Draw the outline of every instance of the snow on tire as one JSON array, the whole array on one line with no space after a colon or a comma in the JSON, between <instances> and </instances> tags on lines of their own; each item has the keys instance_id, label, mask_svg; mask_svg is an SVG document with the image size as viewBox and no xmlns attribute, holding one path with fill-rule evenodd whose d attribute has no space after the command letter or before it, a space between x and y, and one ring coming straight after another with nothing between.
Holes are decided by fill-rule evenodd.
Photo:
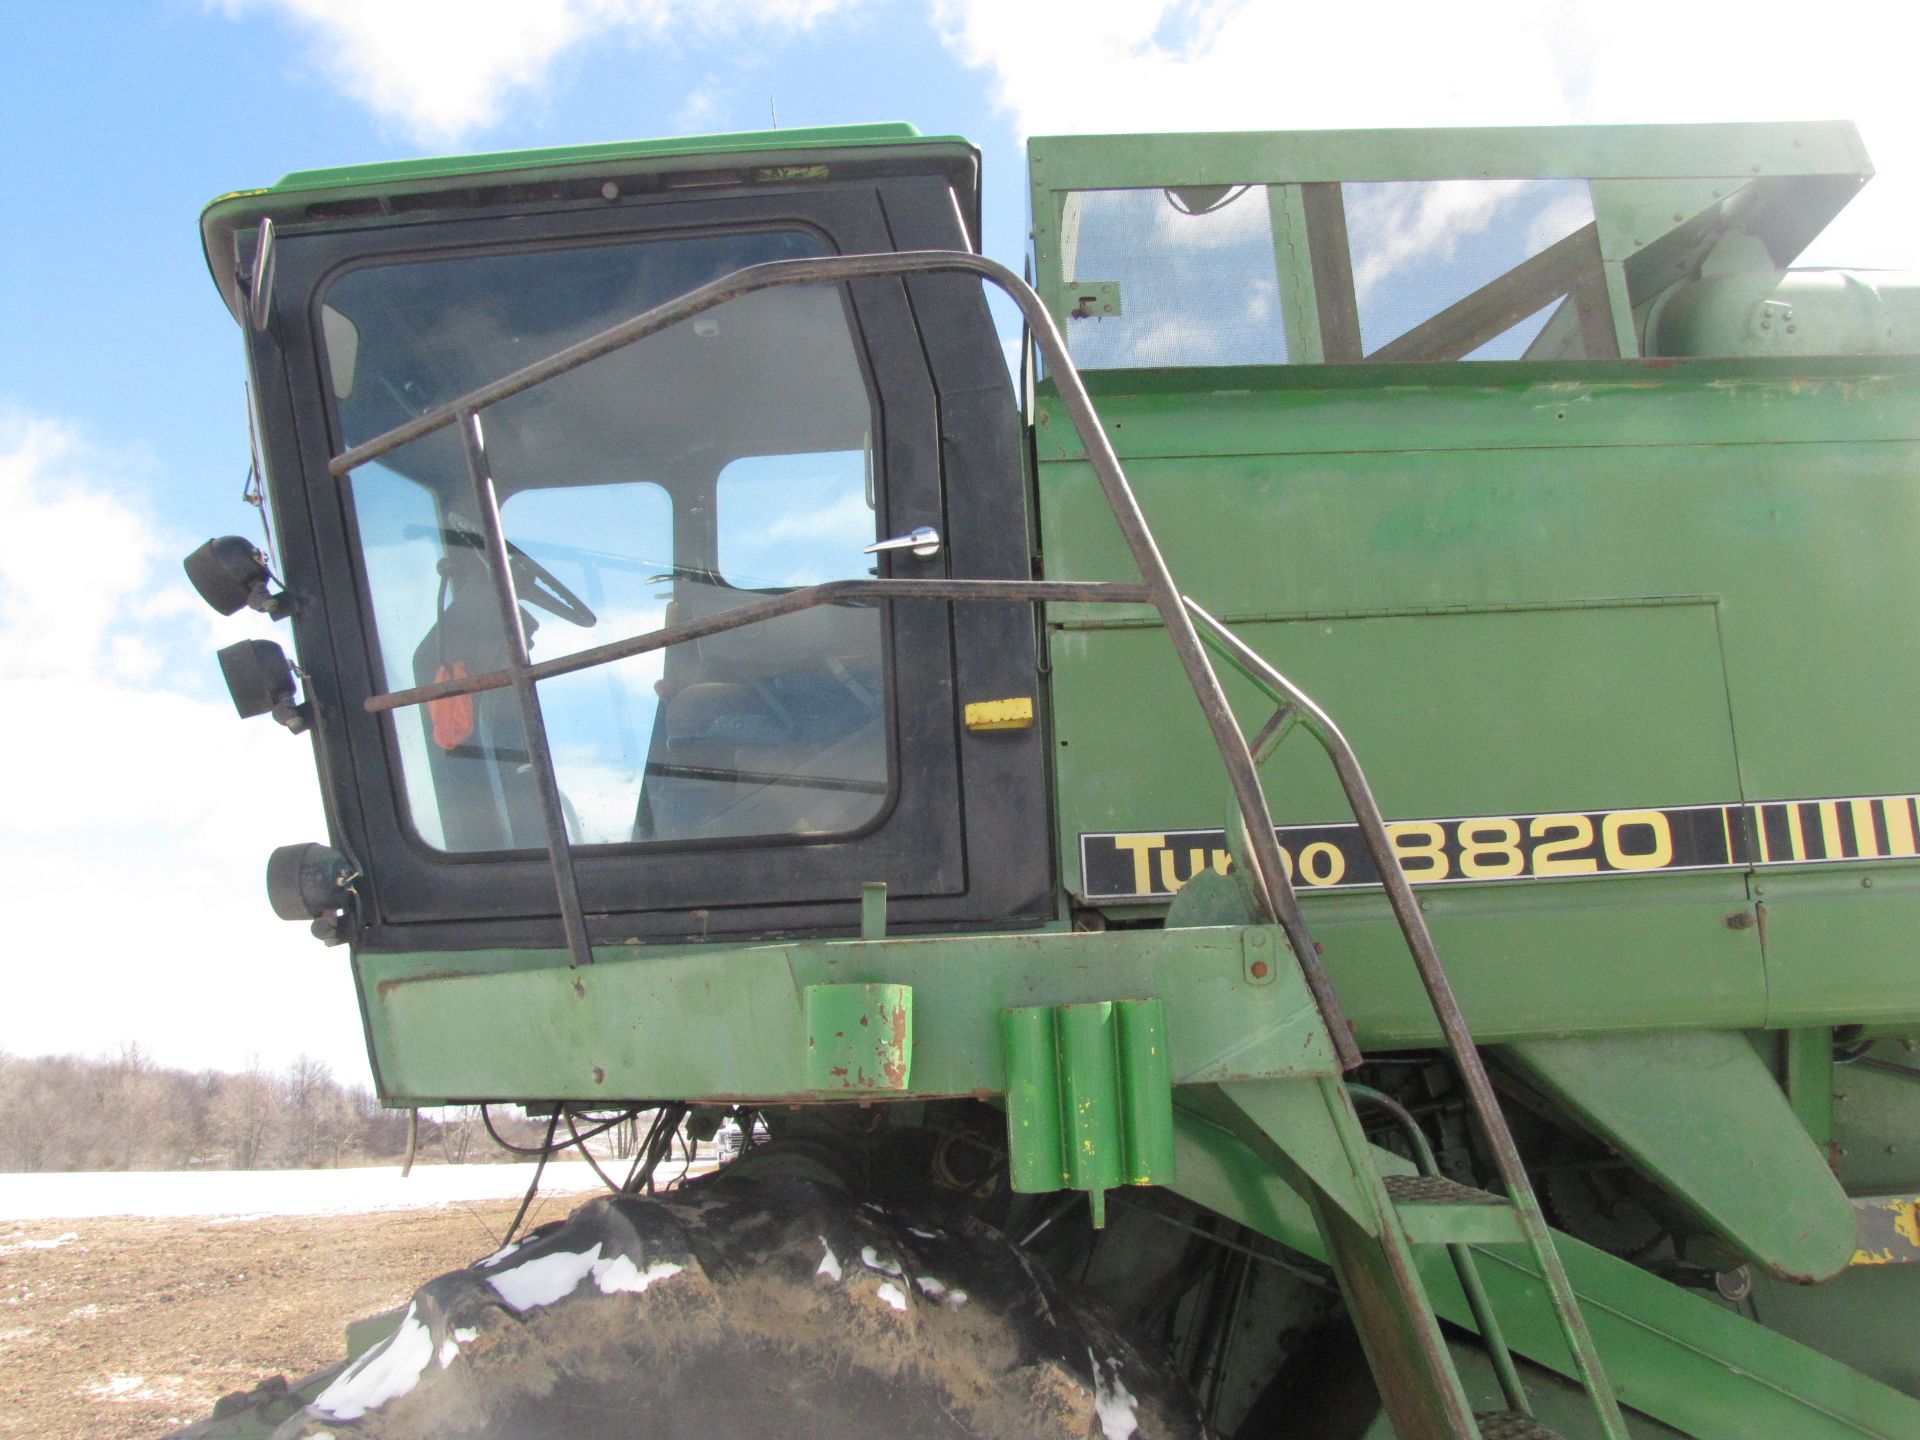
<instances>
[{"instance_id":1,"label":"snow on tire","mask_svg":"<svg viewBox=\"0 0 1920 1440\"><path fill-rule=\"evenodd\" d=\"M727 1440L737 1437L1004 1437L1021 1440L1181 1440L1206 1434L1179 1379L998 1236L973 1222L930 1223L854 1201L838 1190L802 1181L720 1177L658 1199L607 1195L481 1262L423 1285L394 1334L356 1361L275 1437L365 1436L521 1440Z\"/></svg>"}]
</instances>

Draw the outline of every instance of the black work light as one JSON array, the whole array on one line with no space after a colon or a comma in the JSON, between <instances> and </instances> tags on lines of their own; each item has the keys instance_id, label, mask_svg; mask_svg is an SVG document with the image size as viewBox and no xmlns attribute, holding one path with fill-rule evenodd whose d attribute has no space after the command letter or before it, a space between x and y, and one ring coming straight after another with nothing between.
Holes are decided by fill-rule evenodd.
<instances>
[{"instance_id":1,"label":"black work light","mask_svg":"<svg viewBox=\"0 0 1920 1440\"><path fill-rule=\"evenodd\" d=\"M286 611L286 594L270 590L268 582L272 577L266 556L244 537L230 535L209 540L188 555L183 563L187 576L203 600L220 615L231 615L248 606L278 620Z\"/></svg>"},{"instance_id":2,"label":"black work light","mask_svg":"<svg viewBox=\"0 0 1920 1440\"><path fill-rule=\"evenodd\" d=\"M236 710L243 719L267 713L296 734L307 728L308 718L303 707L296 703L293 665L279 645L269 640L251 639L218 650L217 657Z\"/></svg>"}]
</instances>

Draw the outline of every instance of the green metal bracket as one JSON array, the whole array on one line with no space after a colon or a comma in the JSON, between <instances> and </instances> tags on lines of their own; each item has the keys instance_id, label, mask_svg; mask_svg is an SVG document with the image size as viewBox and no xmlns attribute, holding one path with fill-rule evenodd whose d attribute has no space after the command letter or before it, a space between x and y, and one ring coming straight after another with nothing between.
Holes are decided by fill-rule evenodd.
<instances>
[{"instance_id":1,"label":"green metal bracket","mask_svg":"<svg viewBox=\"0 0 1920 1440\"><path fill-rule=\"evenodd\" d=\"M902 1092L908 1090L913 1046L913 992L911 986L877 983L810 985L804 989L808 1087L815 1092Z\"/></svg>"},{"instance_id":2,"label":"green metal bracket","mask_svg":"<svg viewBox=\"0 0 1920 1440\"><path fill-rule=\"evenodd\" d=\"M1002 1014L1008 1078L1007 1103L1013 1189L1026 1194L1072 1188L1089 1192L1096 1227L1104 1222L1104 1191L1123 1185L1169 1185L1175 1177L1172 1102L1164 1004L1156 998L1010 1009Z\"/></svg>"},{"instance_id":3,"label":"green metal bracket","mask_svg":"<svg viewBox=\"0 0 1920 1440\"><path fill-rule=\"evenodd\" d=\"M1786 1081L1789 1102L1812 1140L1822 1146L1830 1145L1834 1138L1834 1070L1832 1029L1824 1027L1794 1029L1784 1032Z\"/></svg>"},{"instance_id":4,"label":"green metal bracket","mask_svg":"<svg viewBox=\"0 0 1920 1440\"><path fill-rule=\"evenodd\" d=\"M860 934L861 940L874 941L885 939L887 929L887 887L885 882L865 882L862 887Z\"/></svg>"},{"instance_id":5,"label":"green metal bracket","mask_svg":"<svg viewBox=\"0 0 1920 1440\"><path fill-rule=\"evenodd\" d=\"M1269 185L1268 198L1281 306L1289 363L1322 363L1326 357L1319 319L1303 198L1299 185Z\"/></svg>"},{"instance_id":6,"label":"green metal bracket","mask_svg":"<svg viewBox=\"0 0 1920 1440\"><path fill-rule=\"evenodd\" d=\"M1123 313L1120 283L1115 281L1074 281L1070 287L1073 304L1069 314L1071 318L1098 318L1117 317Z\"/></svg>"}]
</instances>

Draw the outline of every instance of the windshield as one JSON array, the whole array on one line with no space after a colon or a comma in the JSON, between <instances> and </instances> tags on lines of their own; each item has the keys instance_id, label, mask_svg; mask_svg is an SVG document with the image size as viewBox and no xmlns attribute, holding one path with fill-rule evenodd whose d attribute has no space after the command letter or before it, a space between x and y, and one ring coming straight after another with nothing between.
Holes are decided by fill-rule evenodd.
<instances>
[{"instance_id":1,"label":"windshield","mask_svg":"<svg viewBox=\"0 0 1920 1440\"><path fill-rule=\"evenodd\" d=\"M810 286L759 291L489 408L482 419L532 658L537 662L731 608L767 591L874 573L863 547L876 539L872 402L839 290ZM834 834L877 821L891 794L882 615L873 608L830 605L543 682L539 691L572 842L589 845ZM321 295L319 331L340 441L350 446L690 288L749 264L822 252L811 233L776 230L363 265L338 276ZM348 490L382 689L502 669L507 655L462 447L446 429L355 471ZM544 842L524 731L511 690L496 690L396 712L392 720L406 807L419 838L444 851L536 849Z\"/></svg>"}]
</instances>

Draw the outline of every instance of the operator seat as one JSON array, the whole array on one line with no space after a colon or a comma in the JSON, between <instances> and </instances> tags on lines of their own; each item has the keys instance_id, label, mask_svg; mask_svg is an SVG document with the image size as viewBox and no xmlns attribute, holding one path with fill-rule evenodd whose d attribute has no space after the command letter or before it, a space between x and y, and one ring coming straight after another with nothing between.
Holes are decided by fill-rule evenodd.
<instances>
[{"instance_id":1,"label":"operator seat","mask_svg":"<svg viewBox=\"0 0 1920 1440\"><path fill-rule=\"evenodd\" d=\"M538 790L514 690L502 688L414 707L426 732L427 766L447 848L457 853L541 848L546 844ZM496 597L485 562L479 550L455 547L439 563L445 601L414 654L412 665L415 685L505 669L508 661ZM530 641L538 622L522 607L519 618Z\"/></svg>"}]
</instances>

